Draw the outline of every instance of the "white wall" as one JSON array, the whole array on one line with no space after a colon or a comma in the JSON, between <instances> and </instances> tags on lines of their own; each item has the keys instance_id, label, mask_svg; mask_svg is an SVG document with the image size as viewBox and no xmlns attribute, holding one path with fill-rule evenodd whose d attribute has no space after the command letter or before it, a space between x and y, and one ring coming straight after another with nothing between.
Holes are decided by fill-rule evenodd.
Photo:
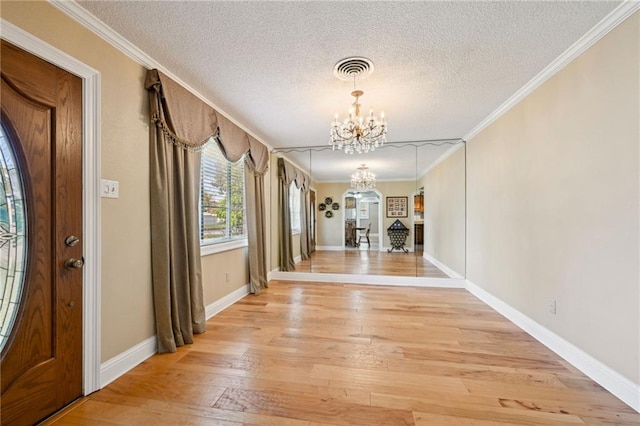
<instances>
[{"instance_id":1,"label":"white wall","mask_svg":"<svg viewBox=\"0 0 640 426\"><path fill-rule=\"evenodd\" d=\"M487 291L634 382L640 383L639 203L639 146L640 14L636 13L477 136L467 143L467 278ZM552 300L557 300L557 315L549 313L547 307Z\"/></svg>"}]
</instances>

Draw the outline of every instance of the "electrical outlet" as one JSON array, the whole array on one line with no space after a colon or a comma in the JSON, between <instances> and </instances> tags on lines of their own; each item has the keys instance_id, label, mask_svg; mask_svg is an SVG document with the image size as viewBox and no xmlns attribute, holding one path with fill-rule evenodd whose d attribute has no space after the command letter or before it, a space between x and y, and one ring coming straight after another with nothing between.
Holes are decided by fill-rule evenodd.
<instances>
[{"instance_id":1,"label":"electrical outlet","mask_svg":"<svg viewBox=\"0 0 640 426\"><path fill-rule=\"evenodd\" d=\"M554 300L550 302L550 303L548 306L548 312L554 315L556 315L557 311L557 302Z\"/></svg>"},{"instance_id":2,"label":"electrical outlet","mask_svg":"<svg viewBox=\"0 0 640 426\"><path fill-rule=\"evenodd\" d=\"M226 282L229 283L230 281L230 274L227 272L225 275Z\"/></svg>"}]
</instances>

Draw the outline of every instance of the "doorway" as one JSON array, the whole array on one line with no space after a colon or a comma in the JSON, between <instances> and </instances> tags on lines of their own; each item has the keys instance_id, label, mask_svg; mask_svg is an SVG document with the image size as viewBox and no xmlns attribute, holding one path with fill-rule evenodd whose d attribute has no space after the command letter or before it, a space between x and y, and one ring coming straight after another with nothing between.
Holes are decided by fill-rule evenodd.
<instances>
[{"instance_id":1,"label":"doorway","mask_svg":"<svg viewBox=\"0 0 640 426\"><path fill-rule=\"evenodd\" d=\"M371 189L364 191L350 190L343 194L343 204L345 207L343 211L344 233L343 248L348 249L371 250L378 251L382 250L382 195L377 189Z\"/></svg>"},{"instance_id":2,"label":"doorway","mask_svg":"<svg viewBox=\"0 0 640 426\"><path fill-rule=\"evenodd\" d=\"M11 216L16 224L23 223L25 231L21 236L3 232L5 251L13 250L14 256L6 259L5 283L9 284L9 277L16 277L15 271L22 271L20 279L12 279L12 296L3 295L3 303L14 307L10 315L2 319L4 333L2 347L1 375L2 421L7 422L35 423L83 395L83 273L83 158L82 79L2 40L2 128L5 136L3 154L15 167L12 171L3 170L4 175L12 175L23 191L20 195L5 196L7 217ZM6 219L3 229L10 228ZM21 198L21 205L14 202Z\"/></svg>"}]
</instances>

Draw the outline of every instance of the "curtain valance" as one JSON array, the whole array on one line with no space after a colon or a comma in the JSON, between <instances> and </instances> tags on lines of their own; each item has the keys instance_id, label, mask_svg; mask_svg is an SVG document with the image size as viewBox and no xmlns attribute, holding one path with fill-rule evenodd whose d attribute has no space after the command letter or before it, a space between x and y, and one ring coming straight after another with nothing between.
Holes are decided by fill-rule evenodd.
<instances>
[{"instance_id":1,"label":"curtain valance","mask_svg":"<svg viewBox=\"0 0 640 426\"><path fill-rule=\"evenodd\" d=\"M245 153L249 152L253 162L258 166L251 170L260 170L264 173L269 162L263 158L268 156L268 149L262 144L230 120L183 87L156 69L147 71L145 87L150 93L151 98L150 107L151 120L160 127L171 142L185 149L194 151L199 150L207 143L212 136L217 136L217 142L225 158L231 162L237 162Z\"/></svg>"},{"instance_id":2,"label":"curtain valance","mask_svg":"<svg viewBox=\"0 0 640 426\"><path fill-rule=\"evenodd\" d=\"M278 177L280 181L284 184L288 186L294 181L297 175L297 169L290 163L279 157L277 161L278 167Z\"/></svg>"},{"instance_id":3,"label":"curtain valance","mask_svg":"<svg viewBox=\"0 0 640 426\"><path fill-rule=\"evenodd\" d=\"M244 154L250 150L250 146L247 133L228 119L220 114L218 116L219 133L217 140L219 146L223 154L227 160L234 163L238 161Z\"/></svg>"},{"instance_id":4,"label":"curtain valance","mask_svg":"<svg viewBox=\"0 0 640 426\"><path fill-rule=\"evenodd\" d=\"M250 147L249 150L249 154L245 158L245 162L247 165L249 170L255 175L264 175L268 169L269 159L269 153L267 147L249 135L248 138Z\"/></svg>"},{"instance_id":5,"label":"curtain valance","mask_svg":"<svg viewBox=\"0 0 640 426\"><path fill-rule=\"evenodd\" d=\"M170 141L177 145L189 150L196 150L203 146L210 138L218 132L218 117L215 110L177 83L156 69L148 70L145 87L150 93L150 113L151 119L157 126L161 128Z\"/></svg>"},{"instance_id":6,"label":"curtain valance","mask_svg":"<svg viewBox=\"0 0 640 426\"><path fill-rule=\"evenodd\" d=\"M297 175L295 179L296 185L299 189L301 189L305 192L309 190L310 186L310 178L308 177L310 176L298 169L297 171L298 171Z\"/></svg>"},{"instance_id":7,"label":"curtain valance","mask_svg":"<svg viewBox=\"0 0 640 426\"><path fill-rule=\"evenodd\" d=\"M279 157L278 161L278 165L279 171L278 175L280 180L287 185L291 185L291 182L295 182L296 187L306 192L310 186L310 177L305 173L294 165L283 159Z\"/></svg>"}]
</instances>

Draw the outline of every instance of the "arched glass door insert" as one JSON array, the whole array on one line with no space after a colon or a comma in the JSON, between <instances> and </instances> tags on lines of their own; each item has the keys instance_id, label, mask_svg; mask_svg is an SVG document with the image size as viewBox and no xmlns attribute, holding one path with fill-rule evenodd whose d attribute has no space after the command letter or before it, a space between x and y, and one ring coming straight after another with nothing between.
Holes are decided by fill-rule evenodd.
<instances>
[{"instance_id":1,"label":"arched glass door insert","mask_svg":"<svg viewBox=\"0 0 640 426\"><path fill-rule=\"evenodd\" d=\"M11 333L17 314L24 285L27 248L26 233L27 229L25 200L19 167L16 157L3 127L0 125L0 351L3 349Z\"/></svg>"}]
</instances>

